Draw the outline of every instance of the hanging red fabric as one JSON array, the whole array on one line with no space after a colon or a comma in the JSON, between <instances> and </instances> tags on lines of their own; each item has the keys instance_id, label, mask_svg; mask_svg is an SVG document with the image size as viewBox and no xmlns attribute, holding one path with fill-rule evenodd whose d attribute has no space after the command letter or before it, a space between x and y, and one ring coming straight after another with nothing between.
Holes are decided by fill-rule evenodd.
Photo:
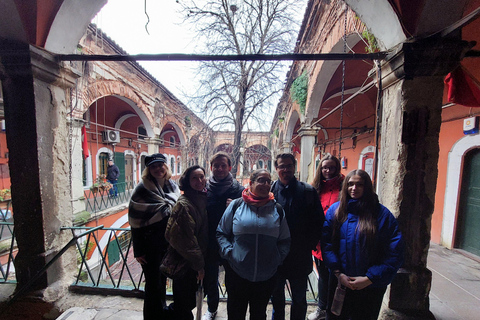
<instances>
[{"instance_id":1,"label":"hanging red fabric","mask_svg":"<svg viewBox=\"0 0 480 320\"><path fill-rule=\"evenodd\" d=\"M87 140L86 127L87 126L83 125L81 130L82 140L82 146L83 158L85 159L89 157L89 153Z\"/></svg>"},{"instance_id":2,"label":"hanging red fabric","mask_svg":"<svg viewBox=\"0 0 480 320\"><path fill-rule=\"evenodd\" d=\"M447 86L448 90L448 102L459 104L468 107L480 107L480 88L476 81L474 81L470 75L460 66L450 73L445 77L444 82Z\"/></svg>"}]
</instances>

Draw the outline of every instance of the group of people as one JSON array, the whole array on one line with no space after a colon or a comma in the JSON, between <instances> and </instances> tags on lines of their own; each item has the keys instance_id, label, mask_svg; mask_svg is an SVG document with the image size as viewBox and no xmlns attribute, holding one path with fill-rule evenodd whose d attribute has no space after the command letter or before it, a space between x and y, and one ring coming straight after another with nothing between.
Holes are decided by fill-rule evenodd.
<instances>
[{"instance_id":1,"label":"group of people","mask_svg":"<svg viewBox=\"0 0 480 320\"><path fill-rule=\"evenodd\" d=\"M194 319L191 310L195 308L197 283L203 281L208 308L202 319L215 319L219 302L218 280L219 266L224 265L228 319L245 319L248 307L251 320L266 319L267 304L271 299L273 307L272 320L285 320L285 286L288 279L292 302L290 320L304 320L307 312L307 279L313 268L312 251L318 275L318 309L308 319L377 319L384 292L402 263L403 243L396 219L387 209L379 203L368 174L362 170L355 170L343 177L338 159L328 154L321 161L312 185L297 180L295 176L296 158L290 153L279 154L274 161L278 179L273 182L270 172L264 169L254 170L245 189L231 174L232 164L229 155L219 151L210 160L211 177L207 180L204 168L197 165L186 169L179 180L179 188L171 179L171 172L162 153L146 157L142 181L135 189L129 205L129 214L135 259L142 265L145 277L144 319ZM165 294L166 277L159 270L167 249L176 251L186 262L188 270L173 281L173 302L166 307ZM341 313L335 315L330 311L336 287L345 288L346 294Z\"/></svg>"}]
</instances>

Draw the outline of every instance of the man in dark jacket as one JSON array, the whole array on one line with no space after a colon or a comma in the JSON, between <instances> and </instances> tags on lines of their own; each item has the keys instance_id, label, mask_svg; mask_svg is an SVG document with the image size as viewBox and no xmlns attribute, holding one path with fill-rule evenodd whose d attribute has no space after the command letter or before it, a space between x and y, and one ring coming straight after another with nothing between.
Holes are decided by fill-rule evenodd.
<instances>
[{"instance_id":1,"label":"man in dark jacket","mask_svg":"<svg viewBox=\"0 0 480 320\"><path fill-rule=\"evenodd\" d=\"M306 294L308 276L312 271L313 263L311 250L315 248L321 237L321 230L324 220L324 214L317 193L313 187L303 182L298 181L294 175L295 171L296 160L292 154L284 153L277 156L275 162L275 166L278 176L278 180L274 182L271 189L276 199L284 209L291 236L291 244L290 251L283 263L278 270L278 282L272 296L273 310L272 320L285 320L285 281L289 280L292 302L290 316L290 320L305 320L307 308Z\"/></svg>"},{"instance_id":2,"label":"man in dark jacket","mask_svg":"<svg viewBox=\"0 0 480 320\"><path fill-rule=\"evenodd\" d=\"M112 159L108 161L107 174L106 178L113 186L110 190L110 196L113 197L117 197L118 194L117 183L120 173L118 166L117 167L114 163Z\"/></svg>"},{"instance_id":3,"label":"man in dark jacket","mask_svg":"<svg viewBox=\"0 0 480 320\"><path fill-rule=\"evenodd\" d=\"M233 177L230 172L232 168L231 160L227 153L222 152L218 152L211 158L210 162L212 174L207 183L207 209L209 230L208 231L209 240L205 266L204 290L207 297L208 308L201 320L206 320L215 319L219 302L218 279L219 267L221 260L219 253L219 247L216 237L216 230L219 222L226 208L232 200L241 197L244 188Z\"/></svg>"}]
</instances>

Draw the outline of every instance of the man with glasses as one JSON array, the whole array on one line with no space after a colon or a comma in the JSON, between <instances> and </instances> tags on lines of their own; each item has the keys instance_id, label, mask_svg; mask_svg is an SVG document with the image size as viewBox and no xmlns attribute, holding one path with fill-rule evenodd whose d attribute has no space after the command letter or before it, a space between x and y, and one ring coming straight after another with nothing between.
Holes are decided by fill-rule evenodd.
<instances>
[{"instance_id":1,"label":"man with glasses","mask_svg":"<svg viewBox=\"0 0 480 320\"><path fill-rule=\"evenodd\" d=\"M290 251L283 263L278 269L278 281L272 296L273 311L272 320L285 320L285 285L287 278L290 285L292 302L290 316L290 320L304 320L306 316L307 306L306 296L308 275L312 272L313 265L311 252L319 242L324 219L323 211L317 193L313 187L306 183L298 181L294 175L295 171L296 159L292 154L286 153L277 155L274 165L279 179L274 182L271 188L277 202L281 204L284 209L291 236L291 244Z\"/></svg>"},{"instance_id":2,"label":"man with glasses","mask_svg":"<svg viewBox=\"0 0 480 320\"><path fill-rule=\"evenodd\" d=\"M218 278L219 268L221 261L219 253L219 246L216 237L216 230L219 222L225 210L232 200L241 197L244 187L232 176L230 172L232 168L231 160L228 154L224 152L218 152L212 156L210 162L212 175L207 182L207 210L209 230L208 229L209 239L208 248L205 263L205 269L204 288L207 299L208 308L201 320L208 320L215 319L219 302Z\"/></svg>"}]
</instances>

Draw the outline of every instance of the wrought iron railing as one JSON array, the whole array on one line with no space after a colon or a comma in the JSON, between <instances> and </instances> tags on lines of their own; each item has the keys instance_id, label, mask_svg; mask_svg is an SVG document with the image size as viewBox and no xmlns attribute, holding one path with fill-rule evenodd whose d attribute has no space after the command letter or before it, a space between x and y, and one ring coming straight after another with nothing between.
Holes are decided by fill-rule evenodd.
<instances>
[{"instance_id":1,"label":"wrought iron railing","mask_svg":"<svg viewBox=\"0 0 480 320\"><path fill-rule=\"evenodd\" d=\"M0 283L16 283L13 264L14 260L15 238L14 232L13 217L11 211L11 200L4 202L4 205L0 209Z\"/></svg>"},{"instance_id":2,"label":"wrought iron railing","mask_svg":"<svg viewBox=\"0 0 480 320\"><path fill-rule=\"evenodd\" d=\"M144 287L144 280L142 268L134 258L130 228L105 228L101 226L95 227L63 227L62 230L70 230L72 234L72 239L42 271L42 274L62 254L72 245L76 245L78 270L76 279L71 286L74 291L81 292L91 292L108 290L109 294L128 295L135 295L141 293ZM12 222L1 222L0 227L5 227L9 232L9 244L8 262L5 269L2 265L2 276L0 283L16 283L14 276L9 268L13 264L14 256L14 231ZM311 302L318 299L312 281L313 273L308 281L309 295L307 299ZM219 277L219 286L221 298L226 298L226 293L223 272ZM167 294L171 294L171 281L170 278L167 282ZM290 300L290 292L288 284L286 290L286 298Z\"/></svg>"},{"instance_id":3,"label":"wrought iron railing","mask_svg":"<svg viewBox=\"0 0 480 320\"><path fill-rule=\"evenodd\" d=\"M99 212L118 205L129 201L132 193L135 186L135 182L126 182L122 183L116 183L117 191L116 196L114 188L107 190L101 187L97 187L88 189L84 191L85 204L86 208L85 210L91 213Z\"/></svg>"}]
</instances>

